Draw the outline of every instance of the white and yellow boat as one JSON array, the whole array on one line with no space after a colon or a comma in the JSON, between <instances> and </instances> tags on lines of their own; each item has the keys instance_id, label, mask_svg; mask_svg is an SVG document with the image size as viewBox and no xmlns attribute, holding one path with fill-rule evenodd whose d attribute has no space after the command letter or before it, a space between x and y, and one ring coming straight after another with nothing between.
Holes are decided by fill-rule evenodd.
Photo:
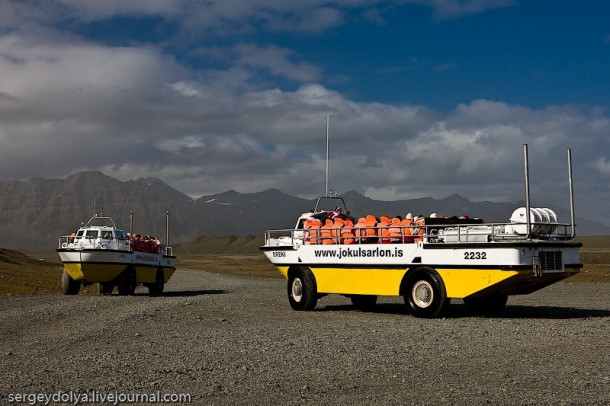
<instances>
[{"instance_id":1,"label":"white and yellow boat","mask_svg":"<svg viewBox=\"0 0 610 406\"><path fill-rule=\"evenodd\" d=\"M508 223L490 224L467 218L440 218L436 216L423 217L416 222L390 225L385 223L368 226L359 225L354 219L346 223L335 219L350 217L341 198L333 198L325 208L321 205L331 198L319 198L315 209L300 216L294 229L266 231L264 243L260 248L286 279L289 303L294 310L312 310L319 298L328 294L340 294L350 297L356 308L369 309L376 304L378 296L403 296L408 312L419 317L442 317L452 299L462 299L468 308L479 314L493 314L503 310L509 295L527 294L578 273L581 267L579 251L582 243L570 241L575 235L572 197L570 198L572 218L570 224L560 224L553 210L529 207L529 182L526 175L526 207L516 209ZM571 194L571 157L568 149ZM317 219L326 222L326 226L315 225Z\"/></svg>"},{"instance_id":2,"label":"white and yellow boat","mask_svg":"<svg viewBox=\"0 0 610 406\"><path fill-rule=\"evenodd\" d=\"M156 296L163 293L164 287L175 271L176 256L174 256L172 247L160 244L158 240L150 238L146 240L137 236L132 236L117 227L111 218L94 215L87 224L82 226L73 235L60 237L57 250L64 266L61 285L64 294L73 295L78 293L81 285L89 285L97 282L101 294L110 294L116 286L120 295L132 295L135 291L137 284L142 284L148 287L150 295Z\"/></svg>"}]
</instances>

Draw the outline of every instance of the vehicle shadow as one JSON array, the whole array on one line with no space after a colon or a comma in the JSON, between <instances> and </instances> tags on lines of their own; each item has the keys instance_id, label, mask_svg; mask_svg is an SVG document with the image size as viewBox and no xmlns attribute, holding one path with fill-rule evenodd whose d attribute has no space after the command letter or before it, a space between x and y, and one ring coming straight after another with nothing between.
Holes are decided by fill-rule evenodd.
<instances>
[{"instance_id":1,"label":"vehicle shadow","mask_svg":"<svg viewBox=\"0 0 610 406\"><path fill-rule=\"evenodd\" d=\"M610 310L602 309L585 309L572 307L542 306L512 305L508 304L504 310L497 315L491 316L485 316L486 318L507 319L575 319L598 318L610 317ZM378 303L372 310L365 313L394 314L408 315L409 313L405 305L398 303ZM484 317L471 313L463 303L456 303L450 305L444 318L461 318ZM315 311L344 311L363 312L350 305L328 305L328 306L316 308Z\"/></svg>"},{"instance_id":2,"label":"vehicle shadow","mask_svg":"<svg viewBox=\"0 0 610 406\"><path fill-rule=\"evenodd\" d=\"M189 297L205 295L211 295L226 294L231 292L227 290L188 290L186 291L168 291L164 292L160 297ZM136 292L136 296L149 296L148 293L144 293Z\"/></svg>"}]
</instances>

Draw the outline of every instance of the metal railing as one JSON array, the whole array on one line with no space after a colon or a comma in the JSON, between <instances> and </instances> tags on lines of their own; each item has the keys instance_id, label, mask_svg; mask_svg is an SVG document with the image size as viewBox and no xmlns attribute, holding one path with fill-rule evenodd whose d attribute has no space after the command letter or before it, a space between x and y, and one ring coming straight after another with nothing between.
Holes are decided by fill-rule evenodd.
<instances>
[{"instance_id":1,"label":"metal railing","mask_svg":"<svg viewBox=\"0 0 610 406\"><path fill-rule=\"evenodd\" d=\"M490 223L486 224L462 224L430 225L359 227L354 227L303 229L286 229L268 230L265 234L265 246L287 246L299 244L323 245L334 244L342 245L355 244L413 243L420 242L437 244L454 243L477 243L540 240L569 240L573 237L572 224L553 223L530 223L530 228L536 232L527 233L527 227L523 233L514 233L514 228L528 225L519 223Z\"/></svg>"}]
</instances>

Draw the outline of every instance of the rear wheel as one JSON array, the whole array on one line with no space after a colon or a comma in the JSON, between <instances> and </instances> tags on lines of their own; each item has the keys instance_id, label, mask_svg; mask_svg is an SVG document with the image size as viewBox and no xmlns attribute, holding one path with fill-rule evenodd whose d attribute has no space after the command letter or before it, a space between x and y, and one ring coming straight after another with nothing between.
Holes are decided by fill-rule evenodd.
<instances>
[{"instance_id":1,"label":"rear wheel","mask_svg":"<svg viewBox=\"0 0 610 406\"><path fill-rule=\"evenodd\" d=\"M164 290L164 273L162 268L158 268L156 274L156 278L154 283L148 285L149 293L150 296L158 296L162 294Z\"/></svg>"},{"instance_id":2,"label":"rear wheel","mask_svg":"<svg viewBox=\"0 0 610 406\"><path fill-rule=\"evenodd\" d=\"M377 295L351 295L350 298L354 307L361 311L368 312L373 311L375 307L377 300Z\"/></svg>"},{"instance_id":3,"label":"rear wheel","mask_svg":"<svg viewBox=\"0 0 610 406\"><path fill-rule=\"evenodd\" d=\"M441 317L445 313L450 302L450 298L447 298L445 286L438 272L431 268L422 268L412 271L412 274L407 276L404 287L404 300L410 313L416 317L431 318Z\"/></svg>"},{"instance_id":4,"label":"rear wheel","mask_svg":"<svg viewBox=\"0 0 610 406\"><path fill-rule=\"evenodd\" d=\"M290 272L288 280L287 289L288 297L290 305L294 310L311 310L315 308L317 301L317 289L314 275L309 268L303 267L297 267L294 271Z\"/></svg>"},{"instance_id":5,"label":"rear wheel","mask_svg":"<svg viewBox=\"0 0 610 406\"><path fill-rule=\"evenodd\" d=\"M127 267L122 273L119 278L118 284L117 286L119 295L132 295L135 293L136 283L136 275L134 267Z\"/></svg>"},{"instance_id":6,"label":"rear wheel","mask_svg":"<svg viewBox=\"0 0 610 406\"><path fill-rule=\"evenodd\" d=\"M74 280L64 268L62 275L61 282L62 290L65 295L77 295L80 289L81 283L82 282Z\"/></svg>"},{"instance_id":7,"label":"rear wheel","mask_svg":"<svg viewBox=\"0 0 610 406\"><path fill-rule=\"evenodd\" d=\"M468 310L477 315L488 316L495 316L502 312L506 305L508 299L508 295L500 293L495 293L483 297L471 298L463 298L464 302Z\"/></svg>"}]
</instances>

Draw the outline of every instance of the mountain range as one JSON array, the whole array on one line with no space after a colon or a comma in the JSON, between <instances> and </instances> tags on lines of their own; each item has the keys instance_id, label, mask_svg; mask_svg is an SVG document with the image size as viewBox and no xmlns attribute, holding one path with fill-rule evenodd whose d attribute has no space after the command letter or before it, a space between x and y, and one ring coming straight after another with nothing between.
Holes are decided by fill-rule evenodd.
<instances>
[{"instance_id":1,"label":"mountain range","mask_svg":"<svg viewBox=\"0 0 610 406\"><path fill-rule=\"evenodd\" d=\"M188 242L203 236L244 235L258 235L268 229L289 228L294 226L298 216L314 207L316 201L287 195L276 189L255 193L239 193L233 190L194 199L172 188L157 178L142 178L135 180L121 181L97 172L80 172L63 179L32 178L26 181L0 181L0 248L55 248L60 235L68 235L90 219L94 213L112 217L119 227L129 232L130 224L130 211L133 212L133 233L154 235L166 243L166 211L169 211L169 244ZM395 201L376 201L351 190L342 195L352 214L357 217L367 214L382 215L429 214L434 212L447 215L466 214L484 219L489 222L506 222L513 211L523 203L472 202L456 193L443 199L425 198ZM601 223L577 217L577 232L581 235L610 235L610 227ZM569 222L569 210L555 207L549 207L556 211L561 222Z\"/></svg>"}]
</instances>

